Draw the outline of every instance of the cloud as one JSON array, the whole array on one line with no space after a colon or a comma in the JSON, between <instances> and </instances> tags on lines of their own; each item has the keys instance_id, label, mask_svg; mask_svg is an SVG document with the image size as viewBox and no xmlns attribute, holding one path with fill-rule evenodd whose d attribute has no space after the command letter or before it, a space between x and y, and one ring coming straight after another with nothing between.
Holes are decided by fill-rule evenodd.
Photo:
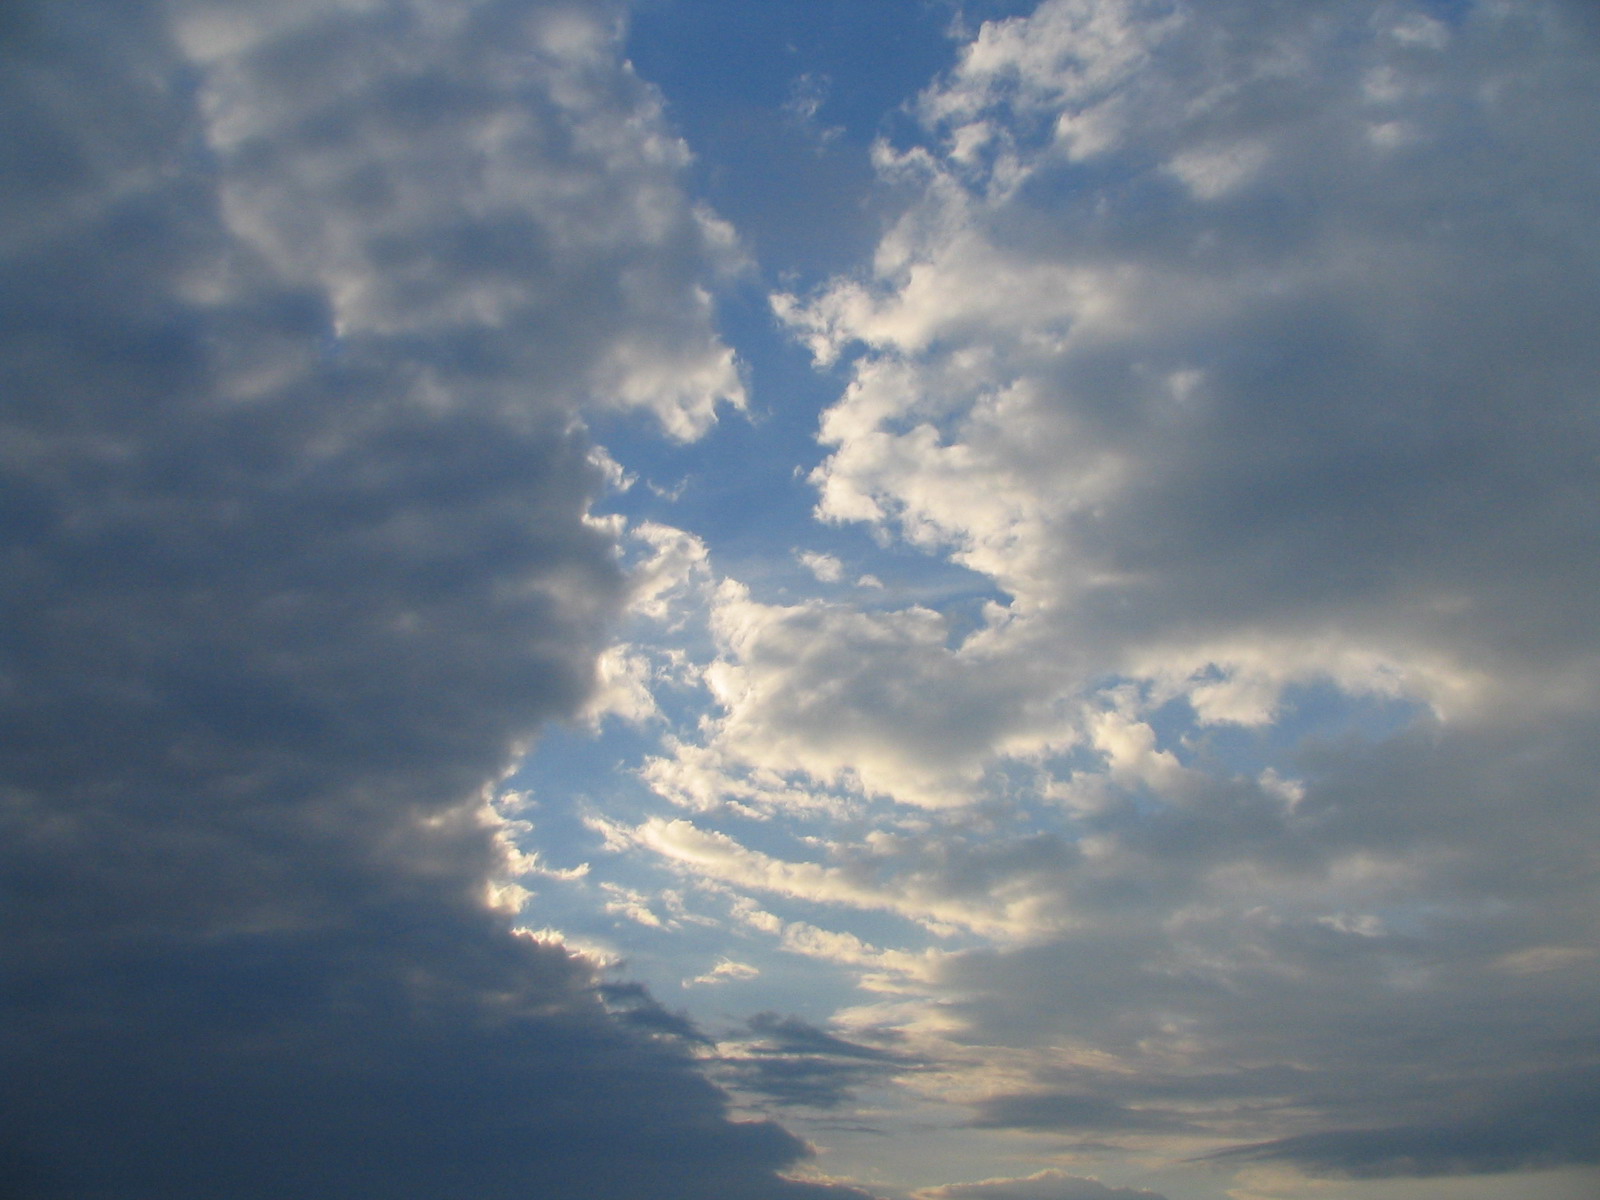
<instances>
[{"instance_id":1,"label":"cloud","mask_svg":"<svg viewBox=\"0 0 1600 1200\"><path fill-rule=\"evenodd\" d=\"M839 582L843 577L844 569L842 561L835 556L819 552L803 551L796 554L797 559L821 582L826 583Z\"/></svg>"},{"instance_id":2,"label":"cloud","mask_svg":"<svg viewBox=\"0 0 1600 1200\"><path fill-rule=\"evenodd\" d=\"M1107 666L1136 657L1223 656L1235 641L1267 642L1295 657L1310 638L1380 652L1400 671L1485 672L1527 697L1565 679L1573 650L1587 662L1595 631L1571 602L1593 584L1564 549L1593 514L1569 503L1595 442L1581 381L1594 365L1585 313L1593 310L1578 160L1594 98L1582 79L1588 52L1554 7L1517 15L1482 5L1457 29L1399 5L1371 21L1352 7L1317 27L1287 12L1260 22L1252 6L1048 3L1031 17L987 25L954 74L924 97L930 143L885 161L923 185L924 195L882 244L872 273L780 307L826 358L860 345L851 387L822 422L834 455L817 471L823 517L875 523L987 573L1012 599L1009 615L1049 623L1065 652L1092 643ZM1374 123L1410 121L1420 140L1404 152L1372 143ZM970 160L959 152L981 129L992 148ZM1532 572L1549 585L1535 598L1519 585ZM1491 48L1523 34L1515 56ZM1511 146L1526 170L1502 167Z\"/></svg>"},{"instance_id":3,"label":"cloud","mask_svg":"<svg viewBox=\"0 0 1600 1200\"><path fill-rule=\"evenodd\" d=\"M1046 1130L1092 1130L1133 1131L1172 1130L1182 1128L1181 1123L1164 1116L1153 1116L1099 1097L1056 1093L988 1095L978 1103L979 1115L974 1122L977 1127Z\"/></svg>"},{"instance_id":4,"label":"cloud","mask_svg":"<svg viewBox=\"0 0 1600 1200\"><path fill-rule=\"evenodd\" d=\"M632 537L650 549L649 557L637 565L631 574L632 592L630 608L639 615L660 622L681 622L682 614L678 610L695 600L708 583L707 549L700 539L685 531L646 520L631 530Z\"/></svg>"},{"instance_id":5,"label":"cloud","mask_svg":"<svg viewBox=\"0 0 1600 1200\"><path fill-rule=\"evenodd\" d=\"M1420 1177L1485 1174L1600 1163L1600 1076L1593 1069L1574 1072L1552 1072L1532 1081L1517 1081L1485 1111L1427 1125L1405 1125L1376 1129L1333 1130L1299 1135L1260 1145L1234 1148L1212 1156L1216 1160L1290 1162L1317 1173L1352 1178Z\"/></svg>"},{"instance_id":6,"label":"cloud","mask_svg":"<svg viewBox=\"0 0 1600 1200\"><path fill-rule=\"evenodd\" d=\"M801 772L830 785L932 807L960 805L974 796L988 756L999 741L1021 750L1047 744L1060 725L1055 713L977 648L952 648L953 632L948 618L923 606L877 613L819 600L788 606L760 603L743 585L727 580L715 594L709 620L720 653L703 676L722 712L711 729L710 745L730 759L785 773Z\"/></svg>"},{"instance_id":7,"label":"cloud","mask_svg":"<svg viewBox=\"0 0 1600 1200\"><path fill-rule=\"evenodd\" d=\"M765 1096L781 1105L833 1110L850 1101L858 1088L887 1082L921 1066L916 1059L838 1037L798 1019L764 1011L746 1021L752 1039L723 1044L722 1075L731 1087Z\"/></svg>"},{"instance_id":8,"label":"cloud","mask_svg":"<svg viewBox=\"0 0 1600 1200\"><path fill-rule=\"evenodd\" d=\"M694 436L740 394L728 351L711 334L702 280L720 268L724 232L687 202L676 181L685 153L660 122L657 99L618 60L619 10L605 4L293 2L269 7L217 3L13 5L6 16L3 313L5 634L0 653L0 830L8 983L2 1191L18 1197L517 1196L824 1197L860 1192L781 1178L807 1147L774 1124L731 1122L723 1095L697 1073L690 1029L641 994L601 988L590 963L511 929L485 897L516 866L491 806L497 781L545 720L578 716L596 684L596 656L628 597L609 527L587 514L603 480L580 420L594 406L637 405L676 437Z\"/></svg>"},{"instance_id":9,"label":"cloud","mask_svg":"<svg viewBox=\"0 0 1600 1200\"><path fill-rule=\"evenodd\" d=\"M828 1033L793 1016L785 1017L766 1011L751 1018L747 1023L751 1031L767 1038L767 1048L776 1053L816 1054L878 1062L896 1062L895 1056L883 1050L851 1042Z\"/></svg>"},{"instance_id":10,"label":"cloud","mask_svg":"<svg viewBox=\"0 0 1600 1200\"><path fill-rule=\"evenodd\" d=\"M711 985L757 978L761 975L761 970L753 965L724 958L719 959L713 968L704 974L684 981L683 986L687 987L699 984Z\"/></svg>"},{"instance_id":11,"label":"cloud","mask_svg":"<svg viewBox=\"0 0 1600 1200\"><path fill-rule=\"evenodd\" d=\"M726 833L702 828L687 820L652 817L634 828L591 819L613 850L644 849L657 855L676 870L746 890L866 911L889 911L942 936L969 929L999 940L1017 934L1041 932L1046 925L1045 911L1059 898L1053 887L1059 870L1078 856L1074 848L1047 834L990 844L979 829L960 839L947 828L928 834L874 833L864 846L847 842L820 843L822 862L782 858L744 845ZM915 956L900 956L909 964Z\"/></svg>"},{"instance_id":12,"label":"cloud","mask_svg":"<svg viewBox=\"0 0 1600 1200\"><path fill-rule=\"evenodd\" d=\"M956 1184L918 1190L913 1194L916 1200L1164 1200L1156 1193L1140 1189L1107 1186L1095 1179L1071 1175L1056 1169L1048 1169L1023 1178L992 1179L974 1183Z\"/></svg>"},{"instance_id":13,"label":"cloud","mask_svg":"<svg viewBox=\"0 0 1600 1200\"><path fill-rule=\"evenodd\" d=\"M585 711L591 726L598 727L606 717L617 717L631 724L640 725L660 715L649 686L653 675L652 665L646 656L634 652L625 644L617 644L608 648L597 661L598 686Z\"/></svg>"},{"instance_id":14,"label":"cloud","mask_svg":"<svg viewBox=\"0 0 1600 1200\"><path fill-rule=\"evenodd\" d=\"M979 1124L1044 1131L1117 1127L1144 1146L1236 1145L1330 1174L1405 1175L1593 1162L1580 1121L1495 1101L1511 1085L1568 1096L1570 1072L1592 1068L1594 960L1569 950L1594 942L1596 646L1593 472L1600 453L1591 382L1600 367L1593 160L1600 114L1593 29L1571 4L1259 4L1049 0L1029 15L988 23L917 104L921 129L875 152L885 186L910 199L867 266L774 304L797 338L848 381L821 420L817 515L977 572L993 597L969 623L929 607L857 607L835 598L776 605L731 582L713 597L712 714L681 758L849 796L865 850L801 865L750 849L706 821L654 846L743 890L942 922L987 939L927 959L918 1032L952 1068ZM893 951L844 927L835 942Z\"/></svg>"}]
</instances>

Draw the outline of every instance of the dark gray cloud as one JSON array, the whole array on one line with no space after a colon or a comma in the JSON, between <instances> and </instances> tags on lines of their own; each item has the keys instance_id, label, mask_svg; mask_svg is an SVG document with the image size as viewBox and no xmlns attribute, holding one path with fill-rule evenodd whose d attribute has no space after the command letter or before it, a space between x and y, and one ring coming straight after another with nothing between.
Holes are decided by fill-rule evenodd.
<instances>
[{"instance_id":1,"label":"dark gray cloud","mask_svg":"<svg viewBox=\"0 0 1600 1200\"><path fill-rule=\"evenodd\" d=\"M1435 1123L1368 1129L1333 1130L1295 1136L1259 1145L1234 1148L1209 1157L1219 1161L1289 1161L1319 1174L1358 1178L1484 1174L1600 1163L1600 1071L1552 1071L1535 1077L1504 1082L1494 1103L1485 1109Z\"/></svg>"},{"instance_id":2,"label":"dark gray cloud","mask_svg":"<svg viewBox=\"0 0 1600 1200\"><path fill-rule=\"evenodd\" d=\"M837 1037L795 1017L766 1012L751 1017L745 1024L753 1038L726 1047L721 1072L730 1085L786 1105L835 1110L851 1099L859 1088L883 1083L925 1065L914 1057Z\"/></svg>"},{"instance_id":3,"label":"dark gray cloud","mask_svg":"<svg viewBox=\"0 0 1600 1200\"><path fill-rule=\"evenodd\" d=\"M692 1028L636 991L604 991L586 963L514 933L487 893L503 864L485 794L542 721L576 714L592 686L594 656L625 592L609 535L585 518L600 481L577 419L582 403L636 403L685 436L704 424L728 376L694 283L717 251L673 182L680 156L656 122L650 93L618 65L611 5L348 3L39 4L5 7L0 304L0 562L0 863L6 964L0 1192L20 1200L323 1196L819 1197L860 1193L780 1178L807 1147L774 1124L730 1122L722 1094L696 1072Z\"/></svg>"},{"instance_id":4,"label":"dark gray cloud","mask_svg":"<svg viewBox=\"0 0 1600 1200\"><path fill-rule=\"evenodd\" d=\"M34 968L19 982L10 1024L39 1042L9 1054L10 1195L45 1198L96 1195L139 1197L337 1195L352 1197L577 1194L608 1196L825 1196L835 1192L779 1182L770 1173L805 1153L802 1144L773 1124L728 1122L721 1093L698 1078L677 1040L654 1040L606 1013L587 970L556 950L514 943L477 913L443 911L431 898L325 932L235 934L208 940L148 937L46 975Z\"/></svg>"},{"instance_id":5,"label":"dark gray cloud","mask_svg":"<svg viewBox=\"0 0 1600 1200\"><path fill-rule=\"evenodd\" d=\"M773 1053L826 1055L832 1057L877 1062L899 1062L895 1055L887 1051L840 1038L792 1016L785 1017L773 1012L762 1012L747 1020L748 1029L763 1038L763 1047Z\"/></svg>"}]
</instances>

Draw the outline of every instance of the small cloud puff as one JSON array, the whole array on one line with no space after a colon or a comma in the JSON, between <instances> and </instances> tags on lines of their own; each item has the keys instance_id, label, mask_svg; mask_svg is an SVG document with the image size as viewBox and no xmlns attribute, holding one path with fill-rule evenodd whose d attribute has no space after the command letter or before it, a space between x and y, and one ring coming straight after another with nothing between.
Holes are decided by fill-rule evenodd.
<instances>
[{"instance_id":1,"label":"small cloud puff","mask_svg":"<svg viewBox=\"0 0 1600 1200\"><path fill-rule=\"evenodd\" d=\"M714 985L757 978L761 975L761 970L753 965L721 957L710 971L682 982L684 987L690 987L696 985Z\"/></svg>"},{"instance_id":2,"label":"small cloud puff","mask_svg":"<svg viewBox=\"0 0 1600 1200\"><path fill-rule=\"evenodd\" d=\"M838 582L843 578L844 568L842 561L835 556L826 553L807 551L796 551L796 558L804 566L821 582L828 583Z\"/></svg>"}]
</instances>

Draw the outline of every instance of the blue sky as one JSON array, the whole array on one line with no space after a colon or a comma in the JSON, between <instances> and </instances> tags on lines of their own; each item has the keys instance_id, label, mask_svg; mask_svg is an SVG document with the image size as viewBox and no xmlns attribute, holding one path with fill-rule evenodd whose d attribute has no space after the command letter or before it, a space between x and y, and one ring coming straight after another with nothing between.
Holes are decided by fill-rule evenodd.
<instances>
[{"instance_id":1,"label":"blue sky","mask_svg":"<svg viewBox=\"0 0 1600 1200\"><path fill-rule=\"evenodd\" d=\"M1476 1200L1588 1200L1600 1182L1600 843L1597 800L1600 292L1600 24L1580 1L1262 0L287 0L13 5L1 19L0 528L7 581L0 639L0 865L6 970L0 1195L26 1200L324 1196L394 1200Z\"/></svg>"}]
</instances>

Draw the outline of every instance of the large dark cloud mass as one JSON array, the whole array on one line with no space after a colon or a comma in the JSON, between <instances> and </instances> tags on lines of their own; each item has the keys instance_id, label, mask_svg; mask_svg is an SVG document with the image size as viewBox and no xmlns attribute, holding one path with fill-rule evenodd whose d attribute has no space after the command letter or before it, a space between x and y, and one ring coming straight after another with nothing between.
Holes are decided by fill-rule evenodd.
<instances>
[{"instance_id":1,"label":"large dark cloud mass","mask_svg":"<svg viewBox=\"0 0 1600 1200\"><path fill-rule=\"evenodd\" d=\"M595 651L623 590L608 534L585 517L598 478L576 417L585 402L641 404L686 437L738 390L694 282L715 253L716 230L675 189L682 150L660 130L651 96L616 59L616 15L606 4L295 2L276 4L13 3L0 10L4 277L0 281L3 610L0 632L0 863L5 923L1 1195L18 1200L255 1197L803 1197L839 1192L778 1177L805 1147L775 1125L733 1123L671 1022L646 1003L608 1004L586 964L513 932L488 895L501 858L484 795L540 721L574 713L589 692Z\"/></svg>"}]
</instances>

